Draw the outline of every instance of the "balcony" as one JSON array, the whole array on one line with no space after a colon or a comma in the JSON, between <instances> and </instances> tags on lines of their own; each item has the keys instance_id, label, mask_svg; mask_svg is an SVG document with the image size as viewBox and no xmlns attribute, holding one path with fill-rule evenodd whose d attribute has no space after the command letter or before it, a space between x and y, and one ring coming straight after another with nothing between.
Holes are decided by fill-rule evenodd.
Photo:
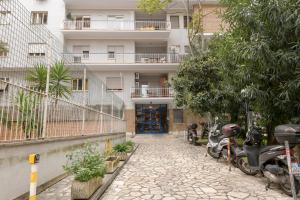
<instances>
[{"instance_id":1,"label":"balcony","mask_svg":"<svg viewBox=\"0 0 300 200\"><path fill-rule=\"evenodd\" d=\"M118 20L90 20L89 18L84 20L68 20L64 21L63 33L67 39L80 39L84 38L89 39L157 39L159 40L164 39L168 39L170 32L170 23L166 21L158 20L140 20L136 21Z\"/></svg>"},{"instance_id":2,"label":"balcony","mask_svg":"<svg viewBox=\"0 0 300 200\"><path fill-rule=\"evenodd\" d=\"M181 54L177 54L171 53L173 54L161 53L154 54L142 53L101 53L79 54L69 53L64 55L63 59L67 65L71 65L74 67L79 66L79 67L83 64L91 68L94 67L94 69L101 69L101 65L104 69L108 69L108 65L110 70L118 69L127 70L132 70L141 69L144 65L145 69L157 69L174 70L178 68L176 68L183 59L185 55Z\"/></svg>"},{"instance_id":3,"label":"balcony","mask_svg":"<svg viewBox=\"0 0 300 200\"><path fill-rule=\"evenodd\" d=\"M174 97L174 90L171 88L165 87L167 88L153 88L143 87L141 88L131 88L131 97L132 101L140 103L167 103L172 101Z\"/></svg>"}]
</instances>

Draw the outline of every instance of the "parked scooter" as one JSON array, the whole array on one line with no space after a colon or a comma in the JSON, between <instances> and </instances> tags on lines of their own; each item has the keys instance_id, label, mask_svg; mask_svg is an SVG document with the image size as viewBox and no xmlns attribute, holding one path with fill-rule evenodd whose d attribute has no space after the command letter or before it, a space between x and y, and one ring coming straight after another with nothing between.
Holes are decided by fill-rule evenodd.
<instances>
[{"instance_id":1,"label":"parked scooter","mask_svg":"<svg viewBox=\"0 0 300 200\"><path fill-rule=\"evenodd\" d=\"M187 135L187 141L194 145L198 144L197 143L198 138L197 133L197 126L198 128L197 124L194 123L188 126Z\"/></svg>"},{"instance_id":2,"label":"parked scooter","mask_svg":"<svg viewBox=\"0 0 300 200\"><path fill-rule=\"evenodd\" d=\"M224 126L221 129L221 124L219 123L215 123L215 125L210 129L208 137L207 152L210 156L217 159L222 158L225 160L229 159L228 158L228 144L230 141L231 145L230 149L231 153L231 161L235 166L236 160L236 156L234 156L242 150L236 146L236 142L234 138L240 131L240 127L236 124L228 124Z\"/></svg>"},{"instance_id":3,"label":"parked scooter","mask_svg":"<svg viewBox=\"0 0 300 200\"><path fill-rule=\"evenodd\" d=\"M247 157L249 168L253 170L254 173L250 175L256 174L254 172L260 172L268 179L268 183L265 189L269 188L271 183L275 183L279 184L283 191L288 195L292 196L291 184L290 183L288 167L287 158L284 144L284 141L289 141L292 149L294 144L300 144L300 125L283 125L276 127L274 136L280 144L279 145L267 146L264 147L260 145L260 140L259 131L255 130L257 128L253 128L248 134L245 142L243 147L244 151L237 155L239 159L238 164L240 169L247 174L244 168L245 167L240 160ZM294 175L295 188L297 195L300 188L300 178ZM296 162L295 156L291 155L292 162ZM294 152L291 149L290 152Z\"/></svg>"}]
</instances>

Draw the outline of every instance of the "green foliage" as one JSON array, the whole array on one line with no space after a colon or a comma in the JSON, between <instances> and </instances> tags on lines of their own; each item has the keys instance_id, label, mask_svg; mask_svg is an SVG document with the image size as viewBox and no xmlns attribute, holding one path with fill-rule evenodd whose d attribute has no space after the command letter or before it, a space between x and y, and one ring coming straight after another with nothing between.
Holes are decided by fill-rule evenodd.
<instances>
[{"instance_id":1,"label":"green foliage","mask_svg":"<svg viewBox=\"0 0 300 200\"><path fill-rule=\"evenodd\" d=\"M37 64L39 65L35 65L34 68L29 70L27 75L25 79L31 83L31 87L35 90L40 91L45 91L46 89L47 74L47 70L46 66L42 64Z\"/></svg>"},{"instance_id":2,"label":"green foliage","mask_svg":"<svg viewBox=\"0 0 300 200\"><path fill-rule=\"evenodd\" d=\"M119 144L114 147L114 151L119 152L127 152L128 150L128 145L127 147L126 143L121 143L123 144Z\"/></svg>"},{"instance_id":3,"label":"green foliage","mask_svg":"<svg viewBox=\"0 0 300 200\"><path fill-rule=\"evenodd\" d=\"M192 57L186 59L181 65L178 73L174 80L174 85L176 92L176 100L178 105L187 107L198 113L209 112L218 115L229 112L233 120L244 119L237 116L245 113L245 103L249 105L250 109L262 115L261 125L266 126L270 143L273 130L276 125L289 122L293 119L299 117L300 109L300 15L300 0L263 0L259 1L245 0L222 0L223 5L227 8L222 15L223 19L229 26L227 33L217 36L210 42L209 52L200 52Z\"/></svg>"},{"instance_id":4,"label":"green foliage","mask_svg":"<svg viewBox=\"0 0 300 200\"><path fill-rule=\"evenodd\" d=\"M133 141L129 140L125 142L125 145L129 147L133 148L135 144Z\"/></svg>"},{"instance_id":5,"label":"green foliage","mask_svg":"<svg viewBox=\"0 0 300 200\"><path fill-rule=\"evenodd\" d=\"M71 93L70 82L71 78L69 74L69 71L65 66L63 62L57 62L51 67L50 76L50 84L49 91L55 98L62 97L68 98L68 97Z\"/></svg>"},{"instance_id":6,"label":"green foliage","mask_svg":"<svg viewBox=\"0 0 300 200\"><path fill-rule=\"evenodd\" d=\"M51 65L49 84L49 94L57 98L61 97L68 98L71 93L71 87L70 82L71 78L69 70L65 67L64 63L60 61L61 62L56 62L52 67ZM47 76L47 68L44 64L39 64L33 67L33 69L29 70L28 75L27 73L26 79L30 82L32 87L36 90L45 92L46 88Z\"/></svg>"},{"instance_id":7,"label":"green foliage","mask_svg":"<svg viewBox=\"0 0 300 200\"><path fill-rule=\"evenodd\" d=\"M172 0L138 0L138 9L139 9L148 14L153 14L160 11L161 10L165 9L168 5L168 4L172 2Z\"/></svg>"},{"instance_id":8,"label":"green foliage","mask_svg":"<svg viewBox=\"0 0 300 200\"><path fill-rule=\"evenodd\" d=\"M99 177L104 177L104 176L106 172L106 166L105 161L104 159L96 149L96 147L91 145L92 144L85 144L83 149L77 150L72 153L73 154L67 155L68 161L68 162L64 167L65 171L69 172L75 176L75 180L82 182L86 182L94 178Z\"/></svg>"},{"instance_id":9,"label":"green foliage","mask_svg":"<svg viewBox=\"0 0 300 200\"><path fill-rule=\"evenodd\" d=\"M39 106L40 98L36 95L30 93L26 93L23 91L19 91L17 96L16 98L16 102L19 108L19 112L20 116L19 117L21 127L22 125L22 129L25 133L27 138L31 138L33 133L37 130L40 137L42 129L41 126L41 121L38 116L38 114L35 109ZM39 126L39 130L36 129L38 129Z\"/></svg>"}]
</instances>

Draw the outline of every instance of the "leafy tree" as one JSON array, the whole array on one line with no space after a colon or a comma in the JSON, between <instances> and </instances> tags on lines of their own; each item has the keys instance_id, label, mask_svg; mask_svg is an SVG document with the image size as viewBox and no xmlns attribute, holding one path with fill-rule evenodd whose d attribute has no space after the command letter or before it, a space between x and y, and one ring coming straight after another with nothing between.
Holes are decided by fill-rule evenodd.
<instances>
[{"instance_id":1,"label":"leafy tree","mask_svg":"<svg viewBox=\"0 0 300 200\"><path fill-rule=\"evenodd\" d=\"M237 71L245 77L243 83L249 97L252 99L251 104L252 108L263 116L265 127L266 125L270 142L272 139L272 134L276 125L287 122L300 113L300 89L299 78L294 75L299 73L300 63L300 1L296 0L263 0L259 1L243 0L222 0L227 9L224 14L224 18L230 26L229 32L233 37L233 48L240 53L230 57L236 61Z\"/></svg>"},{"instance_id":2,"label":"leafy tree","mask_svg":"<svg viewBox=\"0 0 300 200\"><path fill-rule=\"evenodd\" d=\"M138 1L138 5L137 7L142 10L146 13L151 14L153 14L160 11L161 10L165 9L172 1L173 0L140 0Z\"/></svg>"},{"instance_id":3,"label":"leafy tree","mask_svg":"<svg viewBox=\"0 0 300 200\"><path fill-rule=\"evenodd\" d=\"M232 118L236 118L241 113L245 112L243 106L244 102L243 97L249 101L251 109L261 114L263 118L262 124L266 126L269 138L268 141L272 141L273 132L276 125L289 122L295 117L299 117L300 109L300 24L300 1L294 0L263 0L259 1L247 0L222 0L223 5L227 8L223 14L223 18L229 26L227 33L216 37L211 41L209 53L196 54L197 59L193 62L184 61L178 74L174 81L177 94L176 98L179 103L187 106L197 112L208 111L215 113L219 108L219 113L225 112L230 113ZM209 67L215 71L213 75L219 80L213 82L210 74L203 74L203 66L207 60L215 60ZM189 75L189 71L193 70L196 65L201 72L193 72L195 77ZM181 89L177 82L185 83L188 89ZM209 94L204 97L198 94ZM203 79L199 82L197 79ZM187 80L179 80L183 78Z\"/></svg>"},{"instance_id":4,"label":"leafy tree","mask_svg":"<svg viewBox=\"0 0 300 200\"><path fill-rule=\"evenodd\" d=\"M31 87L35 90L40 91L45 91L46 89L47 74L47 70L46 66L42 64L37 64L39 65L35 65L33 69L29 70L29 71L25 79L31 83Z\"/></svg>"},{"instance_id":5,"label":"leafy tree","mask_svg":"<svg viewBox=\"0 0 300 200\"><path fill-rule=\"evenodd\" d=\"M69 71L65 66L63 62L57 62L51 67L50 71L49 92L49 94L57 98L61 97L68 98L68 97L71 93L70 83L71 77ZM39 64L29 71L26 77L26 79L30 82L32 87L36 90L45 92L46 88L47 74L47 70L46 66L42 64Z\"/></svg>"},{"instance_id":6,"label":"leafy tree","mask_svg":"<svg viewBox=\"0 0 300 200\"><path fill-rule=\"evenodd\" d=\"M49 91L53 96L57 98L61 97L68 98L68 97L71 93L70 83L71 79L71 76L69 75L69 71L65 66L63 62L57 62L51 67L50 74L50 84Z\"/></svg>"}]
</instances>

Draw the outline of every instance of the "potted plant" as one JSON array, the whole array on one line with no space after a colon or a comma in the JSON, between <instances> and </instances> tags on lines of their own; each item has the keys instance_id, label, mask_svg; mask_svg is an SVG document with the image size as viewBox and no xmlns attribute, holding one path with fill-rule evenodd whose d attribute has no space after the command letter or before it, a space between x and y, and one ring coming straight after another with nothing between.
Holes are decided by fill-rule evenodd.
<instances>
[{"instance_id":1,"label":"potted plant","mask_svg":"<svg viewBox=\"0 0 300 200\"><path fill-rule=\"evenodd\" d=\"M125 143L127 147L127 153L129 153L133 151L135 144L134 142L129 140L130 141L126 141Z\"/></svg>"},{"instance_id":2,"label":"potted plant","mask_svg":"<svg viewBox=\"0 0 300 200\"><path fill-rule=\"evenodd\" d=\"M127 157L128 146L124 143L120 144L119 144L114 147L114 152L115 150L117 157L118 155L119 160L124 161L128 158Z\"/></svg>"},{"instance_id":3,"label":"potted plant","mask_svg":"<svg viewBox=\"0 0 300 200\"><path fill-rule=\"evenodd\" d=\"M74 175L74 179L72 183L71 190L71 199L89 199L92 194L102 185L102 180L106 172L106 167L104 159L96 149L95 146L89 145L91 144L86 144L83 149L78 150L67 156L68 160L67 164L64 167L65 171L69 172L70 174Z\"/></svg>"},{"instance_id":4,"label":"potted plant","mask_svg":"<svg viewBox=\"0 0 300 200\"><path fill-rule=\"evenodd\" d=\"M105 143L105 151L104 153L106 158L105 161L107 169L107 173L109 174L114 173L116 169L117 169L119 164L119 160L117 156L113 156L113 152L112 143L110 139L107 139Z\"/></svg>"}]
</instances>

